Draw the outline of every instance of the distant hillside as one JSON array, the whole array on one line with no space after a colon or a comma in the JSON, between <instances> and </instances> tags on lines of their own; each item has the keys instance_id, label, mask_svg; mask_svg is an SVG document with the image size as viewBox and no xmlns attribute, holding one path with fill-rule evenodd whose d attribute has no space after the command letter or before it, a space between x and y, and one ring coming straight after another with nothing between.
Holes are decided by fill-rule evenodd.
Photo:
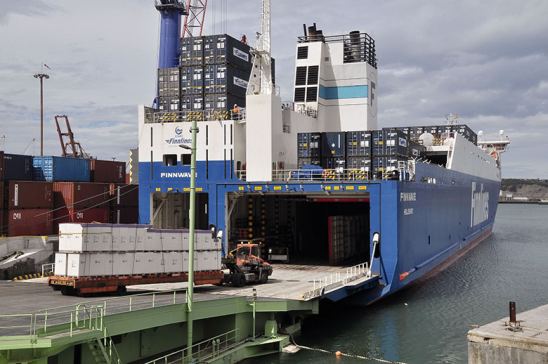
<instances>
[{"instance_id":1,"label":"distant hillside","mask_svg":"<svg viewBox=\"0 0 548 364\"><path fill-rule=\"evenodd\" d=\"M512 195L514 197L527 197L530 199L548 199L548 180L534 179L503 179L501 189L503 191L503 195L508 194Z\"/></svg>"}]
</instances>

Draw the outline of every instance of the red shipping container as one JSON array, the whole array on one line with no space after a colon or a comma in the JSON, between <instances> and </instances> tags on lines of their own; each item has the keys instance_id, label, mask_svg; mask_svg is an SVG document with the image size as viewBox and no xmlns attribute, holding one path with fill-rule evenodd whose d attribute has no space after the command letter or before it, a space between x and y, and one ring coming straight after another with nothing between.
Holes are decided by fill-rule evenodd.
<instances>
[{"instance_id":1,"label":"red shipping container","mask_svg":"<svg viewBox=\"0 0 548 364\"><path fill-rule=\"evenodd\" d=\"M139 190L138 185L116 184L111 184L111 191L112 205L118 207L137 207L139 198Z\"/></svg>"},{"instance_id":2,"label":"red shipping container","mask_svg":"<svg viewBox=\"0 0 548 364\"><path fill-rule=\"evenodd\" d=\"M4 218L5 214L3 209L0 209L0 236L6 236L7 234L7 227L5 224Z\"/></svg>"},{"instance_id":3,"label":"red shipping container","mask_svg":"<svg viewBox=\"0 0 548 364\"><path fill-rule=\"evenodd\" d=\"M95 222L100 223L109 223L110 215L110 209L103 207L101 208L92 208L80 210L76 209L70 209L64 208L55 210L54 215L54 223L55 231L58 232L58 225L62 223L91 223Z\"/></svg>"},{"instance_id":4,"label":"red shipping container","mask_svg":"<svg viewBox=\"0 0 548 364\"><path fill-rule=\"evenodd\" d=\"M10 181L8 185L8 209L51 209L53 206L53 200L52 183L48 182L32 181Z\"/></svg>"},{"instance_id":5,"label":"red shipping container","mask_svg":"<svg viewBox=\"0 0 548 364\"><path fill-rule=\"evenodd\" d=\"M110 222L114 224L138 224L139 216L138 207L135 206L131 207L120 207L116 208L111 211L111 218Z\"/></svg>"},{"instance_id":6,"label":"red shipping container","mask_svg":"<svg viewBox=\"0 0 548 364\"><path fill-rule=\"evenodd\" d=\"M5 199L5 189L6 187L4 182L2 181L0 181L0 210L5 209L7 206L7 202Z\"/></svg>"},{"instance_id":7,"label":"red shipping container","mask_svg":"<svg viewBox=\"0 0 548 364\"><path fill-rule=\"evenodd\" d=\"M124 183L126 176L126 162L121 162L102 160L96 160L94 159L90 161L91 181L95 182L116 183Z\"/></svg>"},{"instance_id":8,"label":"red shipping container","mask_svg":"<svg viewBox=\"0 0 548 364\"><path fill-rule=\"evenodd\" d=\"M6 215L4 220L7 225L5 228L8 236L34 236L51 235L53 232L53 224L51 216L52 216L50 209L13 209L5 212Z\"/></svg>"},{"instance_id":9,"label":"red shipping container","mask_svg":"<svg viewBox=\"0 0 548 364\"><path fill-rule=\"evenodd\" d=\"M108 207L110 197L110 185L103 183L73 182L53 182L54 200L55 209L64 207L70 209L82 209L96 207L101 208Z\"/></svg>"}]
</instances>

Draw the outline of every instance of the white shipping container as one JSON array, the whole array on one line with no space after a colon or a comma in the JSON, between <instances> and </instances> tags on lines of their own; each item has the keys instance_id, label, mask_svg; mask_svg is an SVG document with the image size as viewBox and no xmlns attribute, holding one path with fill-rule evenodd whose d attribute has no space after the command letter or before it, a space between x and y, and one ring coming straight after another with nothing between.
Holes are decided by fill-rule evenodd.
<instances>
[{"instance_id":1,"label":"white shipping container","mask_svg":"<svg viewBox=\"0 0 548 364\"><path fill-rule=\"evenodd\" d=\"M56 253L55 256L54 274L58 276L66 276L67 272L67 254L65 253Z\"/></svg>"}]
</instances>

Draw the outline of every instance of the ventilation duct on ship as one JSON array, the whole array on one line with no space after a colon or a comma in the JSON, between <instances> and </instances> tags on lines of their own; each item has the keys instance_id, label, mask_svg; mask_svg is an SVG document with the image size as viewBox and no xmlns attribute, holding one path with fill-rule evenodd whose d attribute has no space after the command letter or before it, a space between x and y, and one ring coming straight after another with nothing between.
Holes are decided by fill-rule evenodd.
<instances>
[{"instance_id":1,"label":"ventilation duct on ship","mask_svg":"<svg viewBox=\"0 0 548 364\"><path fill-rule=\"evenodd\" d=\"M350 52L352 59L356 62L357 62L361 61L362 57L361 58L362 50L362 45L360 39L360 31L352 31L349 33L350 39L350 44L351 52Z\"/></svg>"}]
</instances>

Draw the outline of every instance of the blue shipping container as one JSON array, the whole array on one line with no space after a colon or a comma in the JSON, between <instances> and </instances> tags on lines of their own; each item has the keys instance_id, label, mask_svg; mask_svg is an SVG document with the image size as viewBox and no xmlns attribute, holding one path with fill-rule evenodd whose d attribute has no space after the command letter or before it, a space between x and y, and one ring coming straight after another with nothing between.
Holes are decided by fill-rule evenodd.
<instances>
[{"instance_id":1,"label":"blue shipping container","mask_svg":"<svg viewBox=\"0 0 548 364\"><path fill-rule=\"evenodd\" d=\"M33 172L34 180L41 181L47 181L51 182L58 181L89 182L90 180L90 163L88 159L69 158L65 157L47 156L43 157L33 157Z\"/></svg>"}]
</instances>

